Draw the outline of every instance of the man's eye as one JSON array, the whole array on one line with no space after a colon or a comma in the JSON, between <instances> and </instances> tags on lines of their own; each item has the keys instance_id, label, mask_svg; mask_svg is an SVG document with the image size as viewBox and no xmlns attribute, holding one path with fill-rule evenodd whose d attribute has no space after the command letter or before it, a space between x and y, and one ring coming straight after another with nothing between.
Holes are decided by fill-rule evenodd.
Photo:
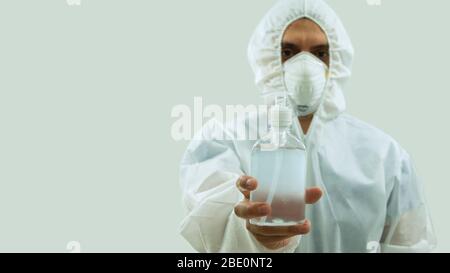
<instances>
[{"instance_id":1,"label":"man's eye","mask_svg":"<svg viewBox=\"0 0 450 273\"><path fill-rule=\"evenodd\" d=\"M319 51L315 53L316 57L320 58L321 59L327 58L329 53L327 52L329 51Z\"/></svg>"},{"instance_id":2,"label":"man's eye","mask_svg":"<svg viewBox=\"0 0 450 273\"><path fill-rule=\"evenodd\" d=\"M293 55L293 51L290 49L283 49L282 52L282 54L284 58L288 58L292 56Z\"/></svg>"}]
</instances>

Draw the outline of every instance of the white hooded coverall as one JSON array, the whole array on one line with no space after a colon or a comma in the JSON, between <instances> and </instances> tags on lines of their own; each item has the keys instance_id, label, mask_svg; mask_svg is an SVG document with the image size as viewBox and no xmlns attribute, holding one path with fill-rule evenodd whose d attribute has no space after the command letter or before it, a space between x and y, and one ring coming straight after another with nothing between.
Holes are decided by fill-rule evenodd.
<instances>
[{"instance_id":1,"label":"white hooded coverall","mask_svg":"<svg viewBox=\"0 0 450 273\"><path fill-rule=\"evenodd\" d=\"M277 250L270 250L261 245L246 228L245 221L234 214L234 206L244 198L235 185L239 176L249 174L250 154L255 140L240 140L235 137L224 140L218 136L236 136L236 126L211 119L200 131L204 138L191 141L182 159L180 170L180 178L184 202L189 212L181 224L181 233L198 252L366 252L377 246L384 252L429 252L435 245L435 239L429 215L426 208L423 191L409 156L396 141L381 131L345 113L345 102L342 92L343 85L350 78L353 49L349 38L339 18L322 0L279 0L261 21L251 39L248 50L249 61L255 74L256 84L268 102L273 94L285 92L281 55L281 40L284 32L291 23L301 18L309 18L318 24L326 33L330 48L330 75L324 95L307 134L303 137L297 120L296 131L304 140L307 147L307 187L319 186L325 193L316 204L306 206L306 217L311 221L311 232L306 235L294 237L287 246ZM243 122L248 130L258 130L250 125L252 120L259 117L251 116L238 122Z\"/></svg>"}]
</instances>

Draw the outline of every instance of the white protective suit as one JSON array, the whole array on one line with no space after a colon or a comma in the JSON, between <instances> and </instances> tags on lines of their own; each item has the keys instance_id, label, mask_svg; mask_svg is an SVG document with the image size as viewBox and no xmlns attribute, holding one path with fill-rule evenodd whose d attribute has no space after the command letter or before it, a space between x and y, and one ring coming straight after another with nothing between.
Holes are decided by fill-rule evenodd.
<instances>
[{"instance_id":1,"label":"white protective suit","mask_svg":"<svg viewBox=\"0 0 450 273\"><path fill-rule=\"evenodd\" d=\"M249 47L249 60L256 77L256 83L268 102L273 94L285 91L281 57L281 41L284 31L293 21L306 17L317 23L326 33L330 47L330 78L321 102L306 137L302 135L297 119L294 131L305 140L308 155L307 172L308 187L320 186L325 194L316 204L307 206L306 215L312 226L309 234L293 238L288 246L275 251L267 250L247 231L244 220L237 217L234 212L234 206L244 198L235 185L238 176L249 173L250 155L254 140L221 140L218 136L223 134L235 136L235 126L212 120L202 128L203 140L192 140L181 162L180 175L183 197L188 213L181 226L181 233L197 251L204 252L368 252L380 246L379 250L386 252L429 252L435 245L435 239L429 215L427 211L422 189L409 156L395 140L379 130L345 113L345 103L342 91L343 86L350 76L353 50L350 40L341 22L333 11L322 0L279 0L263 19L251 39ZM243 121L250 131L255 129L249 125L256 116L251 116Z\"/></svg>"}]
</instances>

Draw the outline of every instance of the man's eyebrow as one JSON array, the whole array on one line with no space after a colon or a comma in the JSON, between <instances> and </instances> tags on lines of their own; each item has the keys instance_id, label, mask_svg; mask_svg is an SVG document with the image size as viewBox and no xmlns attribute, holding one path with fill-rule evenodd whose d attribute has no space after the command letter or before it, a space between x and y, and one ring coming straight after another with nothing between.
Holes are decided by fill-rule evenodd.
<instances>
[{"instance_id":1,"label":"man's eyebrow","mask_svg":"<svg viewBox=\"0 0 450 273\"><path fill-rule=\"evenodd\" d=\"M327 43L323 44L321 44L314 46L311 48L312 50L325 49L329 49L329 44Z\"/></svg>"},{"instance_id":2,"label":"man's eyebrow","mask_svg":"<svg viewBox=\"0 0 450 273\"><path fill-rule=\"evenodd\" d=\"M296 46L294 43L286 42L282 42L282 47L291 48L297 48L297 44Z\"/></svg>"}]
</instances>

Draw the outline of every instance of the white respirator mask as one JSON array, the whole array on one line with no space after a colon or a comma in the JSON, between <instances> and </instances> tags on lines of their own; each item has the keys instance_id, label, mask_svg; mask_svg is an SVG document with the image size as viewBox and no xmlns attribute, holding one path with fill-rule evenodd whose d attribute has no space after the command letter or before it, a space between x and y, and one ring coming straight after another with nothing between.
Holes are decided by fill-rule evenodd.
<instances>
[{"instance_id":1,"label":"white respirator mask","mask_svg":"<svg viewBox=\"0 0 450 273\"><path fill-rule=\"evenodd\" d=\"M294 105L298 116L306 116L316 111L319 106L327 83L329 70L326 64L309 52L302 52L283 63L284 79L286 90L290 99Z\"/></svg>"}]
</instances>

